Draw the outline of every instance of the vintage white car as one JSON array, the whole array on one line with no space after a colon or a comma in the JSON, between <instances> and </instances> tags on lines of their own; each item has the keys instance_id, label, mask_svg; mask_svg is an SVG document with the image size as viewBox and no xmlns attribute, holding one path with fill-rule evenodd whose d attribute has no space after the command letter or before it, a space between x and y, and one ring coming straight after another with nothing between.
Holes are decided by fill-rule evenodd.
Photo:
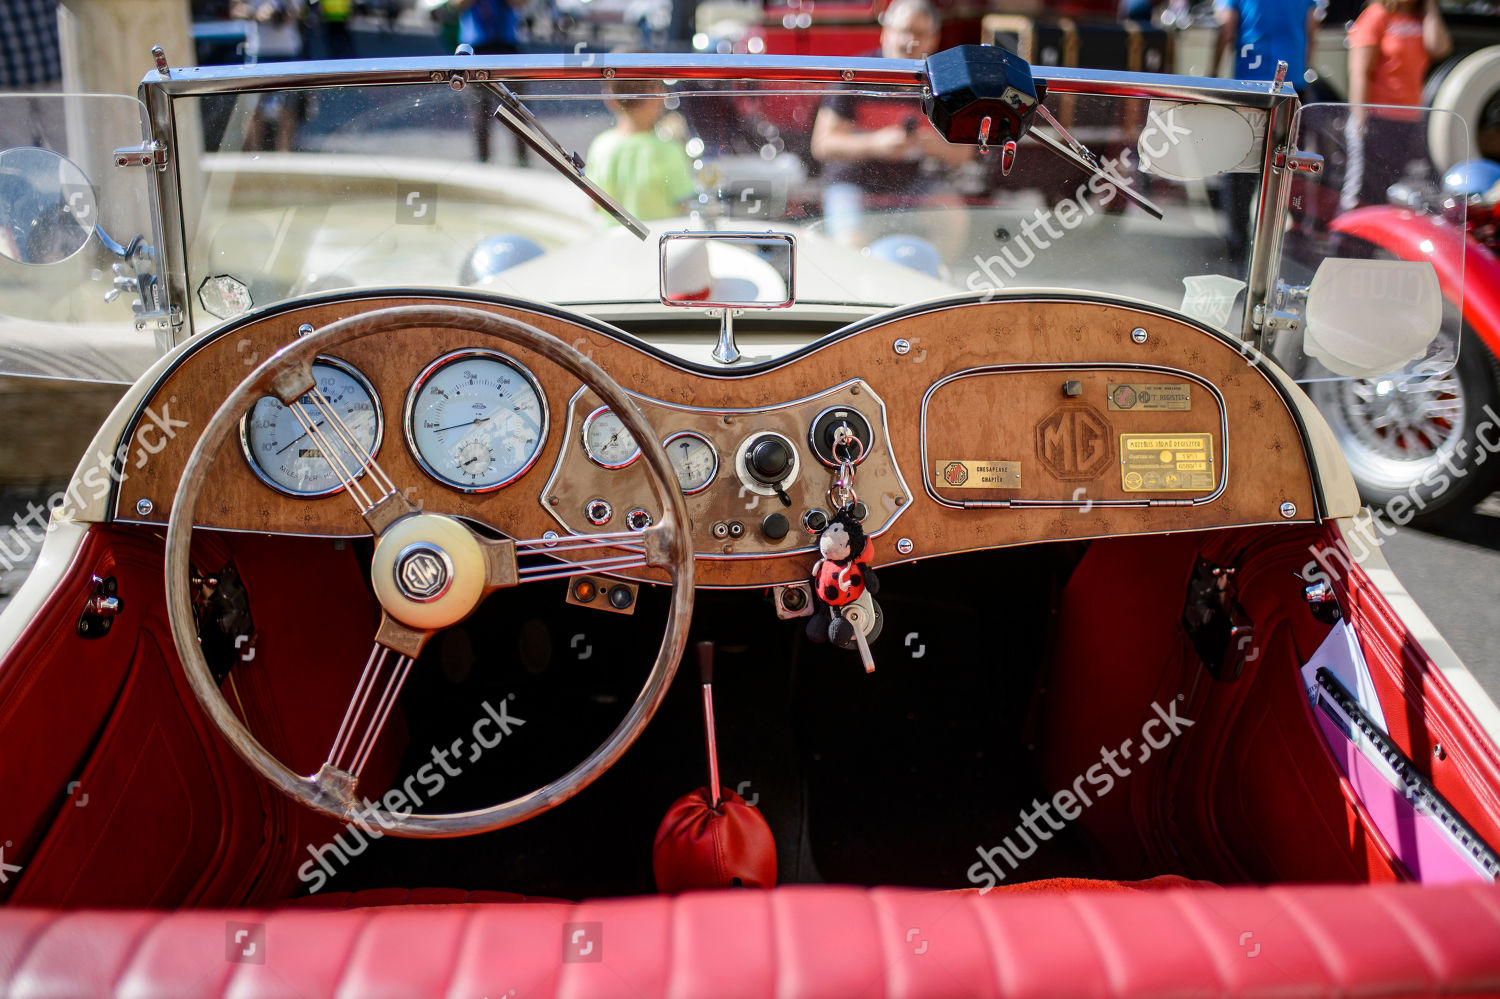
<instances>
[{"instance_id":1,"label":"vintage white car","mask_svg":"<svg viewBox=\"0 0 1500 999\"><path fill-rule=\"evenodd\" d=\"M1349 255L1335 225L1379 152L1419 160L1429 115L1299 103L1281 86L1038 68L976 45L915 61L645 55L472 57L150 71L134 98L25 97L62 138L0 151L0 370L13 376L129 384L62 489L5 538L0 565L37 564L0 618L0 970L3 995L1136 996L1492 994L1500 990L1500 714L1382 562L1378 544L1402 510L1371 517L1305 384L1442 376L1457 360L1460 285L1425 262ZM1245 251L1232 257L1212 195L1243 199ZM476 161L475 124L496 129L495 161ZM796 142L820 121L842 141Z\"/></svg>"}]
</instances>

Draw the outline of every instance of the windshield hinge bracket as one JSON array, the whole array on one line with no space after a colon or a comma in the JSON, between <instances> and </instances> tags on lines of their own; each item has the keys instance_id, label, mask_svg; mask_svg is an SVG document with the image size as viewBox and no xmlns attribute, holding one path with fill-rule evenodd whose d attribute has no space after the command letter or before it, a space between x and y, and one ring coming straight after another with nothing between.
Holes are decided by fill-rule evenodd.
<instances>
[{"instance_id":1,"label":"windshield hinge bracket","mask_svg":"<svg viewBox=\"0 0 1500 999\"><path fill-rule=\"evenodd\" d=\"M1287 168L1294 172L1318 175L1323 172L1325 161L1320 154L1302 151L1289 151L1286 146L1278 146L1273 154L1272 169L1277 172Z\"/></svg>"},{"instance_id":2,"label":"windshield hinge bracket","mask_svg":"<svg viewBox=\"0 0 1500 999\"><path fill-rule=\"evenodd\" d=\"M1301 329L1304 321L1309 287L1289 284L1278 279L1275 290L1274 307L1269 308L1263 303L1255 305L1252 311L1252 324L1255 329L1271 334L1282 332L1296 333Z\"/></svg>"},{"instance_id":3,"label":"windshield hinge bracket","mask_svg":"<svg viewBox=\"0 0 1500 999\"><path fill-rule=\"evenodd\" d=\"M117 167L144 167L153 166L160 170L164 170L168 162L168 146L163 142L153 139L136 146L121 147L114 150L113 156Z\"/></svg>"},{"instance_id":4,"label":"windshield hinge bracket","mask_svg":"<svg viewBox=\"0 0 1500 999\"><path fill-rule=\"evenodd\" d=\"M134 327L139 332L170 332L174 343L178 333L182 330L185 320L181 309L174 305L164 309L160 308L138 312L134 317Z\"/></svg>"},{"instance_id":5,"label":"windshield hinge bracket","mask_svg":"<svg viewBox=\"0 0 1500 999\"><path fill-rule=\"evenodd\" d=\"M1325 160L1322 156L1315 153L1298 151L1288 156L1285 162L1292 171L1317 175L1323 172Z\"/></svg>"},{"instance_id":6,"label":"windshield hinge bracket","mask_svg":"<svg viewBox=\"0 0 1500 999\"><path fill-rule=\"evenodd\" d=\"M1252 311L1252 324L1258 330L1269 332L1297 332L1301 327L1303 317L1297 312L1278 309L1267 309L1264 304L1257 304Z\"/></svg>"}]
</instances>

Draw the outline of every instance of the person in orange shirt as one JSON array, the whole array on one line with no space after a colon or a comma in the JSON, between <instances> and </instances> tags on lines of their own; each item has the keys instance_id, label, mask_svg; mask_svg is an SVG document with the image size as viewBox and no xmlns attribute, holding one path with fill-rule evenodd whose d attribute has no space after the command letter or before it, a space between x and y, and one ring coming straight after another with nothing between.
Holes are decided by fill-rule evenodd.
<instances>
[{"instance_id":1,"label":"person in orange shirt","mask_svg":"<svg viewBox=\"0 0 1500 999\"><path fill-rule=\"evenodd\" d=\"M1371 0L1348 32L1350 96L1351 104L1420 106L1423 81L1432 61L1446 56L1453 45L1435 0ZM1349 122L1349 158L1342 199L1345 210L1360 204L1385 202L1386 187L1398 180L1426 137L1425 119L1419 114L1375 110L1369 113L1356 108Z\"/></svg>"}]
</instances>

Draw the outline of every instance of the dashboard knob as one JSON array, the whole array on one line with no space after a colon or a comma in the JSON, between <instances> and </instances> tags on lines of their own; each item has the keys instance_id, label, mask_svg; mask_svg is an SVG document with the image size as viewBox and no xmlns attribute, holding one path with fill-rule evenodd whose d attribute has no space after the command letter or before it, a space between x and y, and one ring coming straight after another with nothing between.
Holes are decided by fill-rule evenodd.
<instances>
[{"instance_id":1,"label":"dashboard knob","mask_svg":"<svg viewBox=\"0 0 1500 999\"><path fill-rule=\"evenodd\" d=\"M776 512L765 517L762 523L762 531L766 538L775 541L779 541L789 533L789 522L783 514Z\"/></svg>"},{"instance_id":2,"label":"dashboard knob","mask_svg":"<svg viewBox=\"0 0 1500 999\"><path fill-rule=\"evenodd\" d=\"M795 462L795 454L785 441L779 437L767 434L752 439L746 451L746 466L751 476L758 481L768 485L779 483L788 477Z\"/></svg>"},{"instance_id":3,"label":"dashboard knob","mask_svg":"<svg viewBox=\"0 0 1500 999\"><path fill-rule=\"evenodd\" d=\"M828 515L820 509L810 509L803 514L803 526L809 533L816 534L820 533L828 525Z\"/></svg>"}]
</instances>

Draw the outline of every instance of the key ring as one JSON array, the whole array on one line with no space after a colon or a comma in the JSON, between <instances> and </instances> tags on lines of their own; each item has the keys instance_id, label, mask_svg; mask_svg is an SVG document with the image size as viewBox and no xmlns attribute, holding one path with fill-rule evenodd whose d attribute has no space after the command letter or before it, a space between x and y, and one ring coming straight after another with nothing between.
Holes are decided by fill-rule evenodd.
<instances>
[{"instance_id":1,"label":"key ring","mask_svg":"<svg viewBox=\"0 0 1500 999\"><path fill-rule=\"evenodd\" d=\"M843 465L857 464L864 456L865 444L845 425L840 425L834 432L835 437L831 450L833 457ZM858 451L852 455L847 454L851 445L858 445ZM841 448L845 454L840 454Z\"/></svg>"},{"instance_id":2,"label":"key ring","mask_svg":"<svg viewBox=\"0 0 1500 999\"><path fill-rule=\"evenodd\" d=\"M857 502L857 495L854 488L854 468L851 462L845 461L840 463L839 470L828 492L830 502L835 510L851 507Z\"/></svg>"}]
</instances>

